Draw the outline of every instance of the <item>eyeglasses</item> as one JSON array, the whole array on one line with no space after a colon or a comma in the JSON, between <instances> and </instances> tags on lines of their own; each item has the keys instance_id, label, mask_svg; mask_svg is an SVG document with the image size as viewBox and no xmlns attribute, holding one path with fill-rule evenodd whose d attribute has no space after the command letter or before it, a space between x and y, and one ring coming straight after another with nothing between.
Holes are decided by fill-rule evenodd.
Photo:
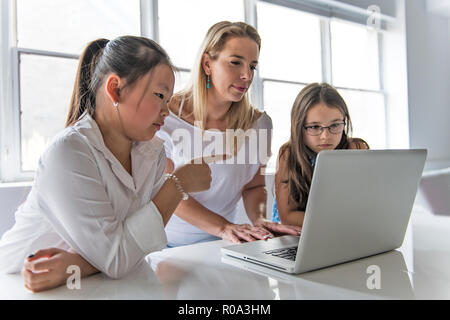
<instances>
[{"instance_id":1,"label":"eyeglasses","mask_svg":"<svg viewBox=\"0 0 450 320\"><path fill-rule=\"evenodd\" d=\"M329 133L334 134L339 134L343 132L345 126L345 122L341 123L335 123L329 126L325 127L320 126L316 125L310 126L303 126L306 131L308 135L315 136L321 135L324 129L328 129Z\"/></svg>"}]
</instances>

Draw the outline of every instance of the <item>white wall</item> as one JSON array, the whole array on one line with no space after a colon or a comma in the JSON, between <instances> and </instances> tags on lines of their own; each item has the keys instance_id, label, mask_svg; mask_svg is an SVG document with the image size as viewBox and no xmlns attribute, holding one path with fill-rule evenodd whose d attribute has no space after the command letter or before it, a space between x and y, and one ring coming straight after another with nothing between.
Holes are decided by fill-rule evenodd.
<instances>
[{"instance_id":1,"label":"white wall","mask_svg":"<svg viewBox=\"0 0 450 320\"><path fill-rule=\"evenodd\" d=\"M427 10L432 13L445 16L450 17L450 1L446 0L426 0Z\"/></svg>"},{"instance_id":2,"label":"white wall","mask_svg":"<svg viewBox=\"0 0 450 320\"><path fill-rule=\"evenodd\" d=\"M449 17L435 14L427 11L426 0L405 1L408 79L409 120L410 140L410 148L428 148L428 159L426 169L434 169L450 167L450 40Z\"/></svg>"}]
</instances>

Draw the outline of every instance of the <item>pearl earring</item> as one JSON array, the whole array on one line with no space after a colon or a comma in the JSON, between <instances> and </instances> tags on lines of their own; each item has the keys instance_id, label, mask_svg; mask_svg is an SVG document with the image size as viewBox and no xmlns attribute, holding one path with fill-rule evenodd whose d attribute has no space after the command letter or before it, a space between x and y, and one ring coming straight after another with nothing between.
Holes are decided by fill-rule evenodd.
<instances>
[{"instance_id":1,"label":"pearl earring","mask_svg":"<svg viewBox=\"0 0 450 320\"><path fill-rule=\"evenodd\" d=\"M114 101L113 106L117 108L119 103L117 102L119 101L115 102Z\"/></svg>"}]
</instances>

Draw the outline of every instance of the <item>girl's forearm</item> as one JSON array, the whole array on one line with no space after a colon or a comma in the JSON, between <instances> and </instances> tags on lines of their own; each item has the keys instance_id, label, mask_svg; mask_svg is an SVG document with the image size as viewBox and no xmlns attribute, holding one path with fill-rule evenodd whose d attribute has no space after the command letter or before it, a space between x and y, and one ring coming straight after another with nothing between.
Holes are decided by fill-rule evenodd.
<instances>
[{"instance_id":1,"label":"girl's forearm","mask_svg":"<svg viewBox=\"0 0 450 320\"><path fill-rule=\"evenodd\" d=\"M176 184L172 179L168 179L162 186L160 190L152 200L158 209L161 215L163 220L164 226L167 224L176 208L180 202L182 198L181 192L177 189Z\"/></svg>"},{"instance_id":2,"label":"girl's forearm","mask_svg":"<svg viewBox=\"0 0 450 320\"><path fill-rule=\"evenodd\" d=\"M305 215L305 211L289 211L285 213L283 213L279 211L279 215L281 223L287 225L300 226L302 228Z\"/></svg>"},{"instance_id":3,"label":"girl's forearm","mask_svg":"<svg viewBox=\"0 0 450 320\"><path fill-rule=\"evenodd\" d=\"M99 272L101 272L93 266L80 255L79 254L75 254L77 259L78 259L78 265L80 268L82 278Z\"/></svg>"}]
</instances>

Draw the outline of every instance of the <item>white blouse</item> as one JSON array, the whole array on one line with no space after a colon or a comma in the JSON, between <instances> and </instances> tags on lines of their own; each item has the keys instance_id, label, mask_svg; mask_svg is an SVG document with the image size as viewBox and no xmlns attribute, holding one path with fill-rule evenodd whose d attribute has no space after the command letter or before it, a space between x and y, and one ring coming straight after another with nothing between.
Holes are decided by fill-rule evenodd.
<instances>
[{"instance_id":1,"label":"white blouse","mask_svg":"<svg viewBox=\"0 0 450 320\"><path fill-rule=\"evenodd\" d=\"M271 118L264 112L246 133L247 137L241 147L238 147L238 154L223 162L210 164L212 180L210 190L192 194L190 195L203 206L233 223L237 213L237 205L242 196L242 188L253 179L259 168L267 163L271 154L272 122ZM165 120L164 126L158 131L157 136L163 139L167 157L173 161L175 168L191 160L202 156L229 154L226 139L226 133L216 130L202 130L180 118L184 101L181 101L179 116L171 112ZM186 222L177 216L175 211L165 228L168 240L168 245L172 247L191 244L199 242L215 240L217 238Z\"/></svg>"},{"instance_id":2,"label":"white blouse","mask_svg":"<svg viewBox=\"0 0 450 320\"><path fill-rule=\"evenodd\" d=\"M125 275L149 253L164 248L167 243L162 217L152 200L164 182L165 158L162 139L155 137L150 141L133 143L131 152L132 176L128 173L105 145L100 131L95 121L87 114L74 125L65 129L55 138L41 157L35 175L34 183L25 203L21 205L15 213L16 223L0 240L0 272L14 273L21 270L25 258L39 249L54 247L77 252L93 266L114 279Z\"/></svg>"}]
</instances>

